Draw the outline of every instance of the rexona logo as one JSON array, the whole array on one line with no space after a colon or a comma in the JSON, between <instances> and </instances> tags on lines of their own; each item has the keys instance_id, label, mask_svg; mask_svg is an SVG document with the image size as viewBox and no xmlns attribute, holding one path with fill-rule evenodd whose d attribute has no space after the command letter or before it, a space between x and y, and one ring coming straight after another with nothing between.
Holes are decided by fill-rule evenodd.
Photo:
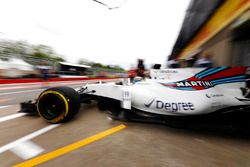
<instances>
[{"instance_id":1,"label":"rexona logo","mask_svg":"<svg viewBox=\"0 0 250 167\"><path fill-rule=\"evenodd\" d=\"M208 87L213 87L213 84L209 81L178 81L180 82L176 82L176 85L179 87L191 87L195 86Z\"/></svg>"},{"instance_id":2,"label":"rexona logo","mask_svg":"<svg viewBox=\"0 0 250 167\"><path fill-rule=\"evenodd\" d=\"M193 103L189 102L164 102L160 100L156 100L156 98L155 98L147 104L143 104L148 108L153 108L151 107L158 109L169 111L176 112L180 110L195 110Z\"/></svg>"}]
</instances>

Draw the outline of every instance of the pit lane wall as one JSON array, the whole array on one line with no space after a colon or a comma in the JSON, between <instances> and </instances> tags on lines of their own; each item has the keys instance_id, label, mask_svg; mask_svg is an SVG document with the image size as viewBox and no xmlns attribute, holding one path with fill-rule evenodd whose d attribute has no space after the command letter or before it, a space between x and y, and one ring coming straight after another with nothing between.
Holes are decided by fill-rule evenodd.
<instances>
[{"instance_id":1,"label":"pit lane wall","mask_svg":"<svg viewBox=\"0 0 250 167\"><path fill-rule=\"evenodd\" d=\"M48 82L52 82L69 81L83 81L100 80L110 80L115 79L113 80L121 79L123 78L105 78L99 77L101 78L50 78L47 80L46 81L42 79L36 78L38 79L0 79L0 84L10 84L27 83L33 83Z\"/></svg>"}]
</instances>

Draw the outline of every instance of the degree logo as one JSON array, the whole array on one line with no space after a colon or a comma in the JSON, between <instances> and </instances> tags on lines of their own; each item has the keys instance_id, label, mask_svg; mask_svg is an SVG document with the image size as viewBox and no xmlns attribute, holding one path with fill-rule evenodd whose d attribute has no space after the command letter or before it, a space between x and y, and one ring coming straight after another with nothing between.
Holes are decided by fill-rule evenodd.
<instances>
[{"instance_id":1,"label":"degree logo","mask_svg":"<svg viewBox=\"0 0 250 167\"><path fill-rule=\"evenodd\" d=\"M154 102L153 108L160 110L163 110L175 112L182 110L195 110L194 105L193 103L189 102L164 102L160 100L156 100L156 98L155 98L147 104L143 104L146 106L144 107L150 108Z\"/></svg>"},{"instance_id":2,"label":"degree logo","mask_svg":"<svg viewBox=\"0 0 250 167\"><path fill-rule=\"evenodd\" d=\"M145 107L150 108L150 107L153 103L155 101L155 97L150 103L146 104L145 105L144 103Z\"/></svg>"}]
</instances>

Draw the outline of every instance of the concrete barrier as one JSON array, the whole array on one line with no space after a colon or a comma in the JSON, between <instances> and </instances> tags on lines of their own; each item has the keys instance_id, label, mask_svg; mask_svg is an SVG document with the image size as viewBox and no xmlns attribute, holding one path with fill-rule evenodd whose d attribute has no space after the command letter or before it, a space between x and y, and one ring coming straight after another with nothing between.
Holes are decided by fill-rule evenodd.
<instances>
[{"instance_id":1,"label":"concrete barrier","mask_svg":"<svg viewBox=\"0 0 250 167\"><path fill-rule=\"evenodd\" d=\"M47 80L46 81L42 79L38 78L34 79L0 79L0 84L12 84L23 83L27 83L44 82L50 82L67 81L80 81L97 80L105 80L116 79L120 79L118 78L50 78Z\"/></svg>"}]
</instances>

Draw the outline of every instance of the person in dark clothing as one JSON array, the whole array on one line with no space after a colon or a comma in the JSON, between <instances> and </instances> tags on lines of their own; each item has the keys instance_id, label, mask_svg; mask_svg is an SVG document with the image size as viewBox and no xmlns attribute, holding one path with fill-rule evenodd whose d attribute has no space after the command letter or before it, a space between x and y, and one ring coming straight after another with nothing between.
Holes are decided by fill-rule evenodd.
<instances>
[{"instance_id":1,"label":"person in dark clothing","mask_svg":"<svg viewBox=\"0 0 250 167\"><path fill-rule=\"evenodd\" d=\"M42 77L44 81L47 81L48 79L48 69L43 69L42 72Z\"/></svg>"},{"instance_id":2,"label":"person in dark clothing","mask_svg":"<svg viewBox=\"0 0 250 167\"><path fill-rule=\"evenodd\" d=\"M143 78L145 77L144 71L145 73L144 61L142 59L138 59L138 63L136 71L136 75L140 77L144 77Z\"/></svg>"},{"instance_id":3,"label":"person in dark clothing","mask_svg":"<svg viewBox=\"0 0 250 167\"><path fill-rule=\"evenodd\" d=\"M180 64L177 60L173 59L169 60L168 59L167 67L170 68L180 68Z\"/></svg>"},{"instance_id":4,"label":"person in dark clothing","mask_svg":"<svg viewBox=\"0 0 250 167\"><path fill-rule=\"evenodd\" d=\"M43 84L42 84L44 88L48 88L49 87L48 80L49 78L48 69L45 68L41 70L42 80L43 78L42 82L43 80Z\"/></svg>"},{"instance_id":5,"label":"person in dark clothing","mask_svg":"<svg viewBox=\"0 0 250 167\"><path fill-rule=\"evenodd\" d=\"M199 59L195 62L194 67L213 67L214 65L213 61L212 60L212 54L208 53L205 53L204 56Z\"/></svg>"}]
</instances>

